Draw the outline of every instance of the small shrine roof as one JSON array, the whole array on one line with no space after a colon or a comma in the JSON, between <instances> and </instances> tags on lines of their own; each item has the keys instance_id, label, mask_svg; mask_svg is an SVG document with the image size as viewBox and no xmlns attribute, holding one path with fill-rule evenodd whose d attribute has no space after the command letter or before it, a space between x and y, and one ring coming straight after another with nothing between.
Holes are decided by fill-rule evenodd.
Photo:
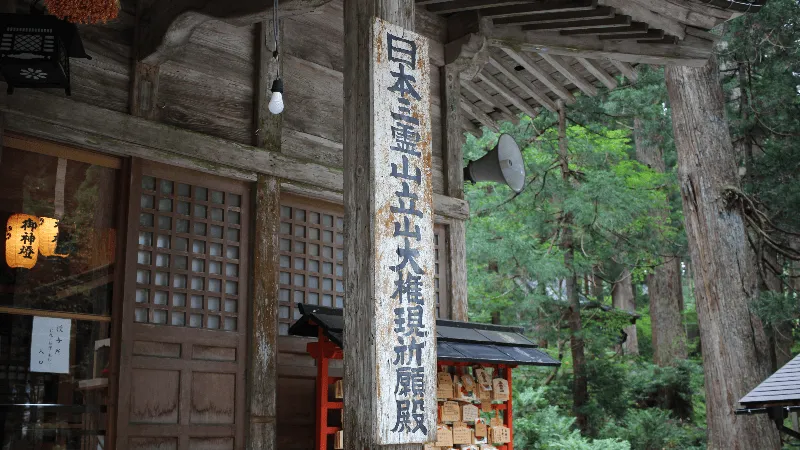
<instances>
[{"instance_id":1,"label":"small shrine roof","mask_svg":"<svg viewBox=\"0 0 800 450\"><path fill-rule=\"evenodd\" d=\"M558 366L560 362L538 349L536 344L523 335L521 327L514 327L455 321L440 319L437 322L437 354L439 360L499 364L550 366ZM322 329L323 333L339 347L343 348L343 334L344 322L342 309L300 304L301 318L291 326L289 331L291 335L314 337L318 336L318 327Z\"/></svg>"}]
</instances>

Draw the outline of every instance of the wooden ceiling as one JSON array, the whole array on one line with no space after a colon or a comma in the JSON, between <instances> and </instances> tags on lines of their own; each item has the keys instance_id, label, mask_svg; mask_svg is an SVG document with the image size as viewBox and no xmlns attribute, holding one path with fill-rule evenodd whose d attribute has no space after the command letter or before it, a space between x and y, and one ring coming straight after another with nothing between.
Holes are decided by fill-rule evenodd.
<instances>
[{"instance_id":1,"label":"wooden ceiling","mask_svg":"<svg viewBox=\"0 0 800 450\"><path fill-rule=\"evenodd\" d=\"M709 6L716 1L702 0L416 0L416 5L446 18L451 22L467 17L481 21L481 33L489 40L489 61L474 78L461 80L462 94L461 106L467 119L464 124L466 131L476 133L481 125L493 130L498 130L497 121L513 119L519 112L534 116L542 109L555 110L557 101L561 100L568 104L574 103L576 95L597 95L599 88L615 89L620 81L636 82L635 65L640 63L702 65L712 53L715 36L708 31L717 25L738 15L747 8L754 12L760 6L743 0L715 2L726 5L737 5L732 10Z\"/></svg>"}]
</instances>

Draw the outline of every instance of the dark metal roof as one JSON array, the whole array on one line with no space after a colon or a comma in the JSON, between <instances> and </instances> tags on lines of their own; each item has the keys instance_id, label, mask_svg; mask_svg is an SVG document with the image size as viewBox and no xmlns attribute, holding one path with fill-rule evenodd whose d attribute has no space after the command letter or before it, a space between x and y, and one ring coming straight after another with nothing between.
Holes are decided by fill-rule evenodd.
<instances>
[{"instance_id":1,"label":"dark metal roof","mask_svg":"<svg viewBox=\"0 0 800 450\"><path fill-rule=\"evenodd\" d=\"M437 323L437 352L439 360L501 364L552 366L560 365L560 362L538 349L536 344L522 334L523 328L454 321L439 319ZM299 304L300 310L303 316L290 327L289 333L298 336L316 337L320 326L327 338L343 349L343 313L341 309Z\"/></svg>"},{"instance_id":2,"label":"dark metal roof","mask_svg":"<svg viewBox=\"0 0 800 450\"><path fill-rule=\"evenodd\" d=\"M800 355L798 355L759 385L739 401L746 408L756 408L774 406L790 406L795 405L800 406Z\"/></svg>"}]
</instances>

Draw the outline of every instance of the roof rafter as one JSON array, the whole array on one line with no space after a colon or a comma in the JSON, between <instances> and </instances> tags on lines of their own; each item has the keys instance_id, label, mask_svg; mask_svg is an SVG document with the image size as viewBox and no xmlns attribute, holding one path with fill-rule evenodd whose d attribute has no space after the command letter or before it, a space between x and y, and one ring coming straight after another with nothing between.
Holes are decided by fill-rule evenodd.
<instances>
[{"instance_id":1,"label":"roof rafter","mask_svg":"<svg viewBox=\"0 0 800 450\"><path fill-rule=\"evenodd\" d=\"M597 95L597 88L586 80L583 77L578 71L574 69L570 63L563 58L558 56L545 53L539 53L540 56L548 63L557 70L568 80L586 94L590 96L594 96Z\"/></svg>"},{"instance_id":2,"label":"roof rafter","mask_svg":"<svg viewBox=\"0 0 800 450\"><path fill-rule=\"evenodd\" d=\"M578 57L577 60L593 75L609 89L614 90L618 85L616 79L610 75L598 65L597 65L590 60L582 57Z\"/></svg>"},{"instance_id":3,"label":"roof rafter","mask_svg":"<svg viewBox=\"0 0 800 450\"><path fill-rule=\"evenodd\" d=\"M499 127L495 121L482 111L475 105L471 103L462 97L460 100L460 105L461 109L485 126L489 129L495 132L499 132Z\"/></svg>"},{"instance_id":4,"label":"roof rafter","mask_svg":"<svg viewBox=\"0 0 800 450\"><path fill-rule=\"evenodd\" d=\"M631 63L666 64L679 64L698 67L705 64L713 49L713 42L704 40L693 45L684 45L683 41L675 45L640 43L628 41L619 42L599 40L589 36L565 36L549 32L524 31L513 27L496 27L487 32L490 46L510 48L519 51L542 53L585 58L609 58Z\"/></svg>"},{"instance_id":5,"label":"roof rafter","mask_svg":"<svg viewBox=\"0 0 800 450\"><path fill-rule=\"evenodd\" d=\"M568 104L575 103L575 98L566 88L544 71L539 68L536 64L529 56L506 48L501 49L510 57L560 97Z\"/></svg>"},{"instance_id":6,"label":"roof rafter","mask_svg":"<svg viewBox=\"0 0 800 450\"><path fill-rule=\"evenodd\" d=\"M492 95L475 83L469 80L461 79L461 86L463 87L474 95L480 100L496 110L499 110L505 120L514 121L516 117L512 111L507 107L494 99Z\"/></svg>"},{"instance_id":7,"label":"roof rafter","mask_svg":"<svg viewBox=\"0 0 800 450\"><path fill-rule=\"evenodd\" d=\"M558 108L553 101L548 97L536 91L531 84L517 75L514 69L508 66L501 61L495 58L490 56L489 60L490 64L500 71L503 75L518 86L540 104L549 110L555 112Z\"/></svg>"},{"instance_id":8,"label":"roof rafter","mask_svg":"<svg viewBox=\"0 0 800 450\"><path fill-rule=\"evenodd\" d=\"M483 71L478 75L481 80L504 97L522 112L532 117L536 117L537 113L535 109L521 98L509 89L493 76Z\"/></svg>"}]
</instances>

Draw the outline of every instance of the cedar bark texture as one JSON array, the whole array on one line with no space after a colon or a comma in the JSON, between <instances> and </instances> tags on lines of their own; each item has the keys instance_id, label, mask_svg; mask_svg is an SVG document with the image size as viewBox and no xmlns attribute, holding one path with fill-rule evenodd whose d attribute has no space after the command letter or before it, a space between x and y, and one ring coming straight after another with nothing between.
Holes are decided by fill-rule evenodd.
<instances>
[{"instance_id":1,"label":"cedar bark texture","mask_svg":"<svg viewBox=\"0 0 800 450\"><path fill-rule=\"evenodd\" d=\"M779 433L766 416L734 416L738 400L769 375L769 347L762 323L748 308L759 290L754 256L747 240L745 225L739 211L725 204L726 187L738 185L737 166L724 109L724 96L719 82L717 59L713 56L703 68L669 66L666 70L666 81L672 108L674 133L678 155L679 175L686 229L695 277L697 311L703 349L707 410L708 448L713 450L780 449Z\"/></svg>"},{"instance_id":2,"label":"cedar bark texture","mask_svg":"<svg viewBox=\"0 0 800 450\"><path fill-rule=\"evenodd\" d=\"M652 323L652 342L654 354L654 362L660 366L670 366L677 360L687 358L686 334L682 322L683 301L681 275L680 259L676 257L667 257L654 271L647 280L650 303L650 312ZM641 120L637 118L634 121L634 133L637 160L659 173L664 173L666 169L662 148L656 144L654 137L645 135ZM653 212L663 224L669 219L669 203Z\"/></svg>"},{"instance_id":3,"label":"cedar bark texture","mask_svg":"<svg viewBox=\"0 0 800 450\"><path fill-rule=\"evenodd\" d=\"M621 273L618 280L612 285L612 303L615 308L626 311L635 312L635 299L630 270L626 268ZM635 325L630 325L623 329L627 336L625 341L622 345L624 354L631 355L638 355L639 351L637 330Z\"/></svg>"},{"instance_id":4,"label":"cedar bark texture","mask_svg":"<svg viewBox=\"0 0 800 450\"><path fill-rule=\"evenodd\" d=\"M573 361L573 407L576 417L576 424L583 433L587 428L587 418L582 409L588 401L588 391L585 361L584 339L581 334L582 324L578 291L577 277L574 268L574 246L571 214L567 213L563 220L560 248L564 251L564 260L565 266L570 273L565 280L566 293L569 305L568 320L571 336L571 353ZM559 102L559 154L562 178L566 182L570 182L570 174L568 164L568 144L566 136L566 124L565 107L563 102Z\"/></svg>"}]
</instances>

